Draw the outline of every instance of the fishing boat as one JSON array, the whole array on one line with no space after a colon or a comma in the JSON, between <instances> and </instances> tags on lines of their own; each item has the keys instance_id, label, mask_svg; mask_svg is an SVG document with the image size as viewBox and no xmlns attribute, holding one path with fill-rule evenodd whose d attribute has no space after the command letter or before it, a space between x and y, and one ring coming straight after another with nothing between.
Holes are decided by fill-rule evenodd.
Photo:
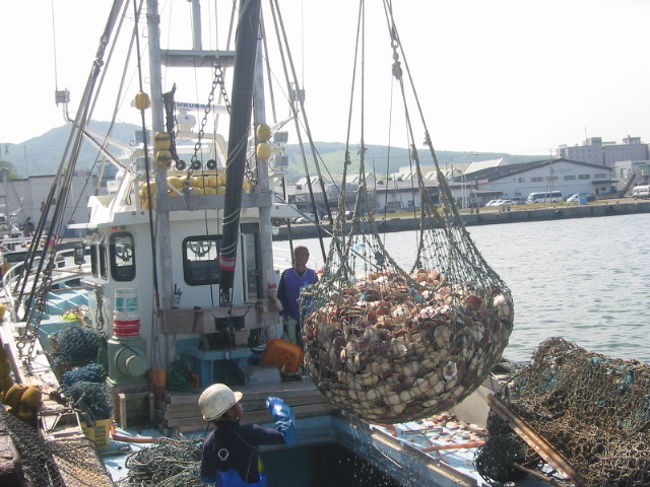
<instances>
[{"instance_id":1,"label":"fishing boat","mask_svg":"<svg viewBox=\"0 0 650 487\"><path fill-rule=\"evenodd\" d=\"M202 389L215 382L225 382L243 392L247 422L271 423L263 402L270 395L283 397L295 410L299 432L297 445L264 449L262 455L271 485L360 485L379 479L387 485L475 486L484 484L471 462L476 447L482 444L487 410L485 399L497 382L492 376L452 411L423 420L390 425L366 421L333 404L295 364L300 353L278 341L283 332L274 292L279 278L272 253L272 218L293 219L297 211L274 194L270 173L283 171L287 136L281 127L305 115L296 79L287 79L287 86L293 86L291 119L269 123L265 107L264 59L260 23L260 0L245 0L232 15L237 33L234 49L206 50L202 45L200 1L191 1L192 49L161 49L158 0L146 0L146 9L116 0L111 9L79 108L71 123L70 138L43 217L32 238L46 242L39 260L28 254L23 266L11 268L4 276L4 319L0 336L15 383L40 387L43 403L38 413L39 434L23 427L3 410L3 420L21 452L27 475L44 485L110 485L127 474L129 466L116 469L114 438L145 444L136 431L149 426L171 442L206 430L196 403ZM131 14L136 22L129 33L141 85L130 95L143 120L140 141L126 153L114 154L87 128L93 103L100 94L101 71L108 68L107 51ZM112 409L111 418L87 418L61 392L61 370L52 353L61 345L56 335L68 329L94 330L105 338L106 383ZM63 222L55 204L65 204L68 184L83 139L90 139L117 169L104 194L89 198L90 221L73 226L84 234L84 246L60 251ZM204 105L175 100L175 87L163 93L162 74L181 68L206 71L213 76ZM144 70L139 34L146 19L149 88L143 86ZM228 118L228 135L221 135L217 123ZM233 69L232 90L226 88L226 73ZM279 17L278 2L272 2L272 14ZM209 118L216 123L213 131L205 127ZM198 125L191 111L204 115Z\"/></svg>"}]
</instances>

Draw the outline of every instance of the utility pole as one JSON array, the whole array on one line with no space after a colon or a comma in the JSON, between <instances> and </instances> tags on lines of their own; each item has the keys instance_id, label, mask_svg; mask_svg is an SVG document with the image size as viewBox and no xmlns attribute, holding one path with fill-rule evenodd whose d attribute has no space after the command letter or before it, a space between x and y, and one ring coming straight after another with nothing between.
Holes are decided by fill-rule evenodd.
<instances>
[{"instance_id":1,"label":"utility pole","mask_svg":"<svg viewBox=\"0 0 650 487\"><path fill-rule=\"evenodd\" d=\"M29 178L29 171L27 157L26 150L26 146L23 146L24 165L25 169L25 177L28 178Z\"/></svg>"},{"instance_id":2,"label":"utility pole","mask_svg":"<svg viewBox=\"0 0 650 487\"><path fill-rule=\"evenodd\" d=\"M553 155L552 153L553 149L549 149L549 159L550 163L549 170L549 178L548 191L550 192L554 191L554 164Z\"/></svg>"}]
</instances>

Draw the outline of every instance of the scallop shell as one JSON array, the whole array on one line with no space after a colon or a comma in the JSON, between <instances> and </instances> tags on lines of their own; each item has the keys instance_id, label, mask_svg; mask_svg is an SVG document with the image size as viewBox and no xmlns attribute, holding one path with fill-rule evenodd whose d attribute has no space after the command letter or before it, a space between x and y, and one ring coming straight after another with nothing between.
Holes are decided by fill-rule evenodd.
<instances>
[{"instance_id":1,"label":"scallop shell","mask_svg":"<svg viewBox=\"0 0 650 487\"><path fill-rule=\"evenodd\" d=\"M420 269L411 276L423 289L410 289L411 284L401 275L389 272L379 272L356 281L340 291L327 292L331 299L305 320L305 353L307 368L319 389L334 403L352 411L359 416L387 422L408 420L412 415L434 414L439 407L447 407L465 396L482 381L494 360L502 351L511 330L512 302L505 293L467 283L444 284L446 278L434 270Z\"/></svg>"}]
</instances>

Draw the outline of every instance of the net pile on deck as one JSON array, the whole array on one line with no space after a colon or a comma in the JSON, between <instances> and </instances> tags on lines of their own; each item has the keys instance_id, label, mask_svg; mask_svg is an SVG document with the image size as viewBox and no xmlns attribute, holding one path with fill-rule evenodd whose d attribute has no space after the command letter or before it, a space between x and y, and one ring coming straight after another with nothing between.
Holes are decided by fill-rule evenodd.
<instances>
[{"instance_id":1,"label":"net pile on deck","mask_svg":"<svg viewBox=\"0 0 650 487\"><path fill-rule=\"evenodd\" d=\"M73 486L86 486L99 487L112 485L109 475L97 455L93 442L81 435L77 437L58 440L45 439L38 430L28 425L5 410L4 406L0 405L0 428L9 432L14 443L20 454L20 461L27 485L60 487Z\"/></svg>"},{"instance_id":2,"label":"net pile on deck","mask_svg":"<svg viewBox=\"0 0 650 487\"><path fill-rule=\"evenodd\" d=\"M167 438L161 438L155 445L130 454L125 462L128 469L128 475L117 484L122 487L153 485L160 487L198 487L208 485L200 480L200 470L202 439L175 440Z\"/></svg>"},{"instance_id":3,"label":"net pile on deck","mask_svg":"<svg viewBox=\"0 0 650 487\"><path fill-rule=\"evenodd\" d=\"M581 486L650 486L650 366L636 361L625 361L588 351L560 338L552 338L539 345L530 364L520 371L498 395L509 408L524 419L537 433L545 438L574 468ZM518 437L510 429L499 417L491 413L488 419L489 441L477 456L476 463L481 475L499 482L516 480L522 476L515 463L540 472L553 473L541 458ZM559 472L558 479L564 478Z\"/></svg>"},{"instance_id":4,"label":"net pile on deck","mask_svg":"<svg viewBox=\"0 0 650 487\"><path fill-rule=\"evenodd\" d=\"M303 337L306 366L314 383L331 402L366 420L389 423L418 419L443 411L456 404L476 389L486 377L506 346L513 324L513 304L509 290L484 261L460 222L455 206L448 204L446 216L439 216L439 207L425 197L419 248L414 241L412 255L418 248L415 266L408 272L402 269L385 249L368 203L368 194L363 184L358 190L353 221L349 229L344 229L341 219L337 220L328 258L327 272L317 284L300 294L304 316ZM442 200L451 201L450 193Z\"/></svg>"}]
</instances>

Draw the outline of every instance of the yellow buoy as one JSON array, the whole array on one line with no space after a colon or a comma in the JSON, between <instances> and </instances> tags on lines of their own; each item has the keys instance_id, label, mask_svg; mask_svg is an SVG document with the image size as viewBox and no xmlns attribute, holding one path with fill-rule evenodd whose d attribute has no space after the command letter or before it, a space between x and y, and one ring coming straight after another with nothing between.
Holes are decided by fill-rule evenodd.
<instances>
[{"instance_id":1,"label":"yellow buoy","mask_svg":"<svg viewBox=\"0 0 650 487\"><path fill-rule=\"evenodd\" d=\"M272 154L272 146L266 142L262 142L257 145L256 151L256 155L258 159L263 160L269 160Z\"/></svg>"},{"instance_id":2,"label":"yellow buoy","mask_svg":"<svg viewBox=\"0 0 650 487\"><path fill-rule=\"evenodd\" d=\"M170 151L166 150L162 150L155 153L156 168L161 168L166 169L171 166L172 156Z\"/></svg>"},{"instance_id":3,"label":"yellow buoy","mask_svg":"<svg viewBox=\"0 0 650 487\"><path fill-rule=\"evenodd\" d=\"M145 196L146 198L148 195L148 187L153 198L155 196L157 187L155 181L151 181L151 182L143 184L140 189L140 194Z\"/></svg>"},{"instance_id":4,"label":"yellow buoy","mask_svg":"<svg viewBox=\"0 0 650 487\"><path fill-rule=\"evenodd\" d=\"M20 384L13 384L6 393L4 399L4 403L9 406L13 408L17 408L19 406L22 395L27 388L27 386Z\"/></svg>"},{"instance_id":5,"label":"yellow buoy","mask_svg":"<svg viewBox=\"0 0 650 487\"><path fill-rule=\"evenodd\" d=\"M151 181L150 183L144 183L141 187L139 192L140 200L141 207L145 209L155 208L156 194L156 189L157 189L155 181ZM149 197L149 190L153 201L153 205L150 204Z\"/></svg>"},{"instance_id":6,"label":"yellow buoy","mask_svg":"<svg viewBox=\"0 0 650 487\"><path fill-rule=\"evenodd\" d=\"M189 180L191 188L192 187L199 188L203 188L205 184L204 179L203 177L191 177Z\"/></svg>"},{"instance_id":7,"label":"yellow buoy","mask_svg":"<svg viewBox=\"0 0 650 487\"><path fill-rule=\"evenodd\" d=\"M157 151L168 151L171 146L171 137L169 133L165 132L159 132L154 135L154 149Z\"/></svg>"},{"instance_id":8,"label":"yellow buoy","mask_svg":"<svg viewBox=\"0 0 650 487\"><path fill-rule=\"evenodd\" d=\"M135 106L138 110L143 110L149 108L151 103L150 104L150 99L148 94L144 92L141 91L136 94L134 102Z\"/></svg>"},{"instance_id":9,"label":"yellow buoy","mask_svg":"<svg viewBox=\"0 0 650 487\"><path fill-rule=\"evenodd\" d=\"M169 176L168 175L167 180L168 185L176 189L182 189L183 185L183 181L184 180L179 177L175 176Z\"/></svg>"},{"instance_id":10,"label":"yellow buoy","mask_svg":"<svg viewBox=\"0 0 650 487\"><path fill-rule=\"evenodd\" d=\"M216 188L217 184L218 178L217 176L206 176L204 179L204 187Z\"/></svg>"},{"instance_id":11,"label":"yellow buoy","mask_svg":"<svg viewBox=\"0 0 650 487\"><path fill-rule=\"evenodd\" d=\"M270 139L271 135L271 128L267 125L265 124L261 124L257 126L256 131L256 137L259 141L263 142L267 142Z\"/></svg>"},{"instance_id":12,"label":"yellow buoy","mask_svg":"<svg viewBox=\"0 0 650 487\"><path fill-rule=\"evenodd\" d=\"M28 387L23 393L20 400L20 405L21 409L26 409L30 410L35 411L39 409L42 403L42 393L39 387L33 385Z\"/></svg>"}]
</instances>

